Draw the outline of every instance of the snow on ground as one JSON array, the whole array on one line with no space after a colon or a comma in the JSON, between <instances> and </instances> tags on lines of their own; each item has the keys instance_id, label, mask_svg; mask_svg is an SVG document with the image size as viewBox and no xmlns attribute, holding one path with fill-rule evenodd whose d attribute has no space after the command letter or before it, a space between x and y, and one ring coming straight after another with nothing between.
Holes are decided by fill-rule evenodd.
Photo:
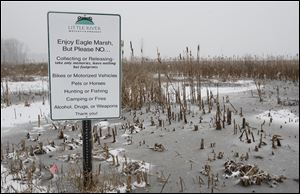
<instances>
[{"instance_id":1,"label":"snow on ground","mask_svg":"<svg viewBox=\"0 0 300 194\"><path fill-rule=\"evenodd\" d=\"M48 100L43 106L42 102L32 102L29 107L22 103L18 104L14 104L8 107L5 107L4 104L1 104L1 134L6 132L9 130L2 128L8 128L13 127L19 124L35 122L38 120L38 114L43 118L47 118L49 115L50 109ZM7 82L8 90L10 94L18 94L19 92L23 93L36 92L44 92L48 91L48 81L47 77L35 77L35 81L17 82L13 82L9 81ZM3 87L1 91L1 96L3 93L6 89L6 83L2 81ZM41 126L38 130L44 130ZM32 130L37 130L36 128Z\"/></svg>"},{"instance_id":2,"label":"snow on ground","mask_svg":"<svg viewBox=\"0 0 300 194\"><path fill-rule=\"evenodd\" d=\"M124 148L117 148L109 150L110 157L105 162L112 163L115 158L115 163L117 158L119 165L117 168L118 172L122 173L123 172L124 164L126 169L126 165L132 165L137 167L135 170L135 167L131 173L138 172L145 172L149 173L150 171L150 163L148 163L144 161L129 159L131 158L126 157L125 150ZM107 190L104 192L109 193L126 193L127 187L127 186L124 182L123 185L121 185L116 188L116 187L111 185L110 187L108 184ZM139 183L136 181L132 183L131 188L133 191L137 188L141 188L146 187L146 182L142 181ZM92 157L95 158L100 159L104 159L104 156L100 155Z\"/></svg>"},{"instance_id":3,"label":"snow on ground","mask_svg":"<svg viewBox=\"0 0 300 194\"><path fill-rule=\"evenodd\" d=\"M120 164L125 163L134 163L138 164L139 167L136 169L134 170L136 171L145 172L149 172L150 170L150 163L148 163L144 161L129 159L131 158L126 157L125 150L124 148L117 148L109 150L109 153L112 157L113 155L116 160L116 156L118 156L118 160ZM105 160L110 163L113 162L113 158L111 157ZM94 158L100 159L105 158L102 156L101 155L97 156L92 157ZM121 164L118 168L118 171L121 172L123 171L122 166Z\"/></svg>"},{"instance_id":4,"label":"snow on ground","mask_svg":"<svg viewBox=\"0 0 300 194\"><path fill-rule=\"evenodd\" d=\"M1 193L17 193L30 192L30 189L27 183L28 182L20 181L22 180L18 180L11 174L9 174L9 170L6 168L1 164ZM47 188L42 186L37 186L37 182L38 181L34 180L33 181L32 193L45 193L47 192Z\"/></svg>"},{"instance_id":5,"label":"snow on ground","mask_svg":"<svg viewBox=\"0 0 300 194\"><path fill-rule=\"evenodd\" d=\"M14 93L17 92L27 92L32 91L30 92L44 91L48 91L48 79L46 78L35 78L39 80L32 81L20 82L13 82L9 81L7 82L8 84L9 91ZM1 89L1 96L3 91ZM5 86L6 86L5 82L4 85Z\"/></svg>"},{"instance_id":6,"label":"snow on ground","mask_svg":"<svg viewBox=\"0 0 300 194\"><path fill-rule=\"evenodd\" d=\"M201 96L202 98L207 96L207 89L209 92L211 91L213 95L216 95L218 91L219 94L225 94L243 92L251 90L256 90L256 88L255 84L253 80L238 80L234 82L225 82L227 83L231 83L237 86L228 86L224 87L220 86L218 87L214 86L212 87L202 86L201 89ZM162 88L165 88L163 92L169 91L170 94L175 94L176 90L182 91L182 88L183 87L182 82L173 82L172 84L168 83L168 91L167 88L167 83L162 83ZM186 97L189 101L191 98L191 86L185 86L186 93ZM197 90L196 83L194 86L195 96L197 96ZM170 97L173 102L175 101L175 95L174 95ZM181 93L180 95L183 100L183 96L182 92Z\"/></svg>"},{"instance_id":7,"label":"snow on ground","mask_svg":"<svg viewBox=\"0 0 300 194\"><path fill-rule=\"evenodd\" d=\"M136 180L133 184L135 187L142 188L146 186L146 183L143 181L142 180L139 184Z\"/></svg>"},{"instance_id":8,"label":"snow on ground","mask_svg":"<svg viewBox=\"0 0 300 194\"><path fill-rule=\"evenodd\" d=\"M287 123L297 125L299 125L299 117L290 111L291 110L284 109L280 110L274 110L266 111L262 113L257 115L256 118L259 119L263 120L270 121L271 118L272 120L272 122L277 123L284 124L282 123Z\"/></svg>"},{"instance_id":9,"label":"snow on ground","mask_svg":"<svg viewBox=\"0 0 300 194\"><path fill-rule=\"evenodd\" d=\"M126 193L127 187L127 186L125 183L123 186L119 186L116 188L114 188L110 191L104 191L107 193Z\"/></svg>"},{"instance_id":10,"label":"snow on ground","mask_svg":"<svg viewBox=\"0 0 300 194\"><path fill-rule=\"evenodd\" d=\"M121 163L127 162L125 161L127 160L129 162L135 162L139 164L139 168L135 170L138 171L149 172L150 166L150 164L146 162L142 161L134 160L124 157L125 153L125 149L123 148L117 148L115 149L109 150L109 153L115 157L118 156L120 164ZM110 157L111 158L107 159L107 162L111 162L114 160ZM119 170L122 171L122 166L120 166Z\"/></svg>"},{"instance_id":11,"label":"snow on ground","mask_svg":"<svg viewBox=\"0 0 300 194\"><path fill-rule=\"evenodd\" d=\"M43 150L47 153L54 151L58 150L57 149L57 148L50 146L52 145L46 145L48 146L43 146Z\"/></svg>"},{"instance_id":12,"label":"snow on ground","mask_svg":"<svg viewBox=\"0 0 300 194\"><path fill-rule=\"evenodd\" d=\"M94 125L102 128L103 129L107 129L109 126L109 122L107 121L101 121L99 122L94 124Z\"/></svg>"},{"instance_id":13,"label":"snow on ground","mask_svg":"<svg viewBox=\"0 0 300 194\"><path fill-rule=\"evenodd\" d=\"M44 105L40 102L31 103L29 107L27 107L23 104L14 105L8 106L10 107L1 108L1 129L5 127L12 127L18 124L27 123L38 121L38 115L41 115L41 119L49 116L50 110L49 102L45 100L45 105Z\"/></svg>"},{"instance_id":14,"label":"snow on ground","mask_svg":"<svg viewBox=\"0 0 300 194\"><path fill-rule=\"evenodd\" d=\"M18 124L34 122L38 121L38 114L42 115L41 119L47 118L49 114L49 103L47 100L44 106L41 102L32 103L29 107L25 107L24 104L10 106L1 109L1 135L4 130L10 130L2 128L14 126ZM118 172L122 172L122 164L126 162L130 165L138 167L134 171L150 172L150 163L144 162L147 161L153 163L157 166L161 163L166 166L168 170L172 169L177 161L172 159L171 164L174 160L174 165L165 163L163 161L171 161L166 158L162 161L156 162L161 159L161 157L153 156L145 156L144 150L137 152L138 156L133 154L133 158L137 158L140 160L134 160L125 155L125 148L116 148L109 150L110 156L106 161L111 164L113 161L112 154L114 157L118 156L118 161L121 165L117 167ZM274 122L286 122L292 124L299 125L299 117L288 110L270 110L257 115L251 115L255 118L268 121L272 118ZM235 86L218 87L219 94L236 93L251 90L256 90L254 82L250 80L240 80L236 82L232 82ZM1 166L1 177L6 177L6 179L1 178L1 192L17 192L13 190L19 187L20 182L13 180L12 174L10 176L5 168ZM127 186L125 183L117 187L112 185L112 189L105 191L108 192L118 192L125 193ZM207 95L207 89L215 95L217 94L217 87L210 87L202 86L202 98ZM111 124L107 121L102 121L95 124L103 129L106 129L115 125L119 125L122 123L115 123ZM59 151L58 147L52 147L49 145L42 147L47 153ZM66 155L58 156L59 160L68 162L73 156L68 154ZM145 187L145 182L138 183L133 181L132 186L133 191L139 187ZM34 126L31 132L39 132L47 128L45 126L39 127ZM170 133L171 139L173 134L174 134L173 138L177 138L176 135L181 135L182 130L176 130L176 133ZM126 132L120 136L126 138L131 135L130 130L126 130ZM182 172L186 173L184 167L175 169L177 174L178 170L181 176ZM190 97L190 86L186 86L186 92L188 100ZM174 86L176 90L180 87L182 87L182 83L174 82ZM162 136L159 136L162 143L167 144L168 140ZM99 153L92 158L98 158L103 159L104 157ZM173 87L169 84L168 90L172 93L174 93ZM28 188L28 186L21 185L26 188L19 188L18 192ZM134 139L137 142L145 136L141 136ZM149 134L146 134L151 142L153 138L158 139L155 137L149 137ZM189 133L185 133L185 137L193 137ZM133 146L128 146L126 149L131 150ZM187 152L187 157L194 152ZM139 127L135 127L135 131L139 131ZM185 149L184 146L180 146L179 149ZM80 142L81 145L83 140L74 140ZM121 143L115 146L115 148L123 144ZM205 160L200 156L198 160ZM33 192L46 192L42 191L36 190ZM13 153L10 157L16 157ZM157 129L154 134L159 133ZM224 134L226 130L220 131ZM79 147L74 145L73 149ZM11 187L7 188L11 184L14 188ZM145 135L148 131L143 131ZM72 144L68 144L68 146L73 146ZM80 156L74 155L75 158ZM162 84L166 87L166 83ZM265 111L269 109L261 109ZM175 146L176 148L176 144L171 144ZM150 159L153 157L154 160Z\"/></svg>"},{"instance_id":15,"label":"snow on ground","mask_svg":"<svg viewBox=\"0 0 300 194\"><path fill-rule=\"evenodd\" d=\"M115 148L117 149L110 150L109 153L116 157L117 156L121 156L122 153L124 156L125 150L124 148ZM110 158L106 161L114 161L112 160L114 159Z\"/></svg>"},{"instance_id":16,"label":"snow on ground","mask_svg":"<svg viewBox=\"0 0 300 194\"><path fill-rule=\"evenodd\" d=\"M107 193L127 193L127 184L123 183L123 185L121 186L116 187L118 188L113 188L113 186L110 187L114 189L112 189L108 191L104 191ZM139 183L138 184L136 180L131 186L131 190L135 190L137 188L142 188L146 186L146 183L143 181L142 181Z\"/></svg>"}]
</instances>

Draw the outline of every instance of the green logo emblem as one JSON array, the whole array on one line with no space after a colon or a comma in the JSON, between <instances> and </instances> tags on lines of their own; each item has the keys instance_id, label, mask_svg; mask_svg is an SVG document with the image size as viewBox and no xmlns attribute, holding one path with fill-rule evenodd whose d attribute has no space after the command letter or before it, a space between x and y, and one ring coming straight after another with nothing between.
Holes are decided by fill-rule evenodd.
<instances>
[{"instance_id":1,"label":"green logo emblem","mask_svg":"<svg viewBox=\"0 0 300 194\"><path fill-rule=\"evenodd\" d=\"M92 17L87 17L83 16L85 17L78 16L77 20L75 24L84 25L94 25L93 20L92 22Z\"/></svg>"}]
</instances>

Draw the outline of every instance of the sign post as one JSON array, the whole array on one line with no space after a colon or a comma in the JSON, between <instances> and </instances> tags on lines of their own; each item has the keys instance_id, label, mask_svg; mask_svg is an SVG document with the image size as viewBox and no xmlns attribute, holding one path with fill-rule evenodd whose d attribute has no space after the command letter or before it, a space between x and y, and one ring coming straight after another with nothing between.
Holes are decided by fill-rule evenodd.
<instances>
[{"instance_id":1,"label":"sign post","mask_svg":"<svg viewBox=\"0 0 300 194\"><path fill-rule=\"evenodd\" d=\"M50 115L52 120L82 120L83 154L83 168L85 177L84 182L91 181L92 164L91 119L102 119L119 118L121 113L121 54L120 50L121 42L121 23L120 15L114 14L81 13L65 12L48 12L47 18L48 32L48 52L49 74L50 108Z\"/></svg>"},{"instance_id":2,"label":"sign post","mask_svg":"<svg viewBox=\"0 0 300 194\"><path fill-rule=\"evenodd\" d=\"M84 186L86 187L92 180L92 173L91 175L92 169L92 159L91 157L92 153L92 149L91 130L91 120L83 120L82 123L82 127L83 133L82 131L83 143L83 164L84 182Z\"/></svg>"}]
</instances>

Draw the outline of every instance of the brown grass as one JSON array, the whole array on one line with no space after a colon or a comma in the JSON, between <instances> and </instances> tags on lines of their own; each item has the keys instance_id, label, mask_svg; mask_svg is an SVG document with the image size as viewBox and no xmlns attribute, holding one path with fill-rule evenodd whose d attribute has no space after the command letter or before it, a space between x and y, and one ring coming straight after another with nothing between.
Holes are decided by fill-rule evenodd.
<instances>
[{"instance_id":1,"label":"brown grass","mask_svg":"<svg viewBox=\"0 0 300 194\"><path fill-rule=\"evenodd\" d=\"M129 108L138 109L146 104L155 102L165 104L168 102L168 97L162 95L160 87L161 82L169 82L173 75L180 76L184 76L190 78L184 82L193 84L193 80L197 80L197 84L202 79L207 79L212 78L219 79L223 81L237 79L245 79L243 78L258 80L270 79L273 80L284 80L299 81L299 61L298 57L291 58L275 57L270 57L263 59L259 59L254 57L232 58L224 57L204 58L193 60L193 55L185 58L163 61L158 55L158 59L152 61L148 60L138 61L130 61L124 60L122 67L122 105ZM1 65L1 78L9 77L10 80L20 81L31 80L33 76L48 76L48 67L46 63L42 64L10 65ZM159 79L153 77L154 74L159 75L167 75ZM193 96L192 102L196 100L196 96ZM199 107L202 101L198 101ZM183 91L176 91L180 93Z\"/></svg>"}]
</instances>

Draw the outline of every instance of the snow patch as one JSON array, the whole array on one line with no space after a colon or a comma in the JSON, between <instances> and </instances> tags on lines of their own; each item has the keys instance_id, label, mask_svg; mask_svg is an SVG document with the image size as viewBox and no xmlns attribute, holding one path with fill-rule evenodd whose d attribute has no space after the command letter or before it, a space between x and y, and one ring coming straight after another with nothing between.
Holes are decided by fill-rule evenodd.
<instances>
[{"instance_id":1,"label":"snow patch","mask_svg":"<svg viewBox=\"0 0 300 194\"><path fill-rule=\"evenodd\" d=\"M13 175L8 172L10 171L1 164L1 193L21 193L26 192L26 193L30 191L28 187L28 184L24 183L24 181L14 179ZM37 185L37 180L33 180L33 181L32 193L45 193L47 192L47 188L46 187Z\"/></svg>"},{"instance_id":2,"label":"snow patch","mask_svg":"<svg viewBox=\"0 0 300 194\"><path fill-rule=\"evenodd\" d=\"M42 114L41 119L46 118L44 117L49 117L50 109L49 103L47 100L44 105L40 102L31 103L29 107L25 106L23 105L25 104L12 105L8 107L2 108L1 109L1 128L8 127L12 127L18 124L34 122L38 121L38 115Z\"/></svg>"},{"instance_id":3,"label":"snow patch","mask_svg":"<svg viewBox=\"0 0 300 194\"><path fill-rule=\"evenodd\" d=\"M37 92L48 91L48 78L38 78L41 79L41 80L21 82L13 82L9 81L7 82L8 86L9 92L15 93L20 92L27 92L25 93L32 92ZM3 91L1 89L1 96Z\"/></svg>"},{"instance_id":4,"label":"snow patch","mask_svg":"<svg viewBox=\"0 0 300 194\"><path fill-rule=\"evenodd\" d=\"M210 93L210 91L215 95L216 95L218 91L219 94L226 94L243 92L251 90L256 90L256 87L253 80L238 80L235 82L225 82L227 83L231 83L235 86L227 87L229 86L223 87L222 86L216 87L201 87L201 96L202 98L207 96L207 89ZM170 94L175 94L174 88L176 90L182 91L183 87L183 83L181 82L173 82L172 84L168 84L168 89L167 87L167 83L162 83L162 88L164 88L164 91L165 95L167 90ZM190 84L185 86L186 98L187 100L191 100L191 88ZM170 97L172 102L175 102L175 97L176 96L172 95ZM194 85L194 89L196 97L197 95L197 88L195 83ZM181 99L183 99L183 95L181 91L180 95Z\"/></svg>"},{"instance_id":5,"label":"snow patch","mask_svg":"<svg viewBox=\"0 0 300 194\"><path fill-rule=\"evenodd\" d=\"M101 127L103 129L107 129L109 126L109 122L107 121L101 121L97 123L95 123L95 126Z\"/></svg>"},{"instance_id":6,"label":"snow patch","mask_svg":"<svg viewBox=\"0 0 300 194\"><path fill-rule=\"evenodd\" d=\"M275 123L286 124L284 123L298 125L299 123L299 116L296 115L289 110L285 109L281 110L274 110L266 111L262 113L257 115L256 117L257 119L266 120L267 123L271 118L273 120L271 121Z\"/></svg>"}]
</instances>

